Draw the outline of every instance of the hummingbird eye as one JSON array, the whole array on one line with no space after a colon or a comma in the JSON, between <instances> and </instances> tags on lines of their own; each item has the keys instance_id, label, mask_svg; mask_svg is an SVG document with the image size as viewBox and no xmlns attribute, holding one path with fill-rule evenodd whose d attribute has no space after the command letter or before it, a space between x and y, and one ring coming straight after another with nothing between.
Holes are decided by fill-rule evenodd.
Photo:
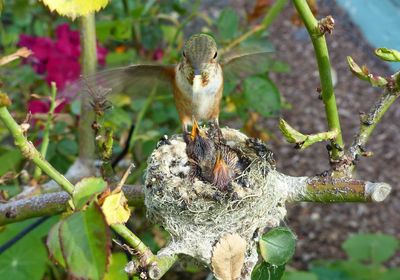
<instances>
[{"instance_id":1,"label":"hummingbird eye","mask_svg":"<svg viewBox=\"0 0 400 280\"><path fill-rule=\"evenodd\" d=\"M182 53L183 57L186 57L186 55L184 51Z\"/></svg>"},{"instance_id":2,"label":"hummingbird eye","mask_svg":"<svg viewBox=\"0 0 400 280\"><path fill-rule=\"evenodd\" d=\"M214 60L216 58L218 53L216 51L213 57Z\"/></svg>"}]
</instances>

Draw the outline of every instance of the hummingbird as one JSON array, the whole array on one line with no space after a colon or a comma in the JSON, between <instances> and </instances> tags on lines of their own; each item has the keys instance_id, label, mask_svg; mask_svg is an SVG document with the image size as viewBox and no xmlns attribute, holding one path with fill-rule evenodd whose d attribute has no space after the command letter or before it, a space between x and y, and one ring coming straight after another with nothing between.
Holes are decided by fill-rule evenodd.
<instances>
[{"instance_id":1,"label":"hummingbird","mask_svg":"<svg viewBox=\"0 0 400 280\"><path fill-rule=\"evenodd\" d=\"M158 84L162 88L166 86L171 87L176 107L184 133L188 133L188 127L193 124L194 119L205 122L210 121L218 125L219 121L220 105L223 94L224 78L234 79L272 69L276 61L271 59L270 53L263 50L257 51L242 51L234 50L220 55L216 42L212 36L205 34L194 34L184 44L179 63L172 65L146 64L138 64L101 71L93 76L85 78L86 82L90 81L93 85L111 88L113 92L127 88L127 92L131 91L136 92L148 92L142 88L148 88Z\"/></svg>"}]
</instances>

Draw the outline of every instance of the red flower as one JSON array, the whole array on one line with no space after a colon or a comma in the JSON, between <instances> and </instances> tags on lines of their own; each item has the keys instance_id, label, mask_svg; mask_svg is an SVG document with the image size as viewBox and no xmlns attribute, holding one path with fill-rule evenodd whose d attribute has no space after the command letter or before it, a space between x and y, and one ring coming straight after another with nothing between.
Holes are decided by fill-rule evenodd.
<instances>
[{"instance_id":1,"label":"red flower","mask_svg":"<svg viewBox=\"0 0 400 280\"><path fill-rule=\"evenodd\" d=\"M46 80L49 84L53 81L56 82L57 87L60 91L64 89L67 84L76 80L79 78L81 69L79 61L81 52L80 38L79 31L71 30L67 22L58 26L55 32L56 36L55 40L45 37L35 37L23 34L20 35L18 46L23 47L27 47L33 51L33 55L24 62L30 63L37 73L46 75ZM101 65L105 65L105 58L108 50L97 44L98 61Z\"/></svg>"}]
</instances>

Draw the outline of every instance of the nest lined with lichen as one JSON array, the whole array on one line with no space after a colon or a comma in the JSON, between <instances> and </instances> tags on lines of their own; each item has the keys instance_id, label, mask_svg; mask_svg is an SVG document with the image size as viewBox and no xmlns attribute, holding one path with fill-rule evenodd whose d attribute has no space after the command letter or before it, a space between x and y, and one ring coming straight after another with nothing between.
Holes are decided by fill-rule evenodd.
<instances>
[{"instance_id":1,"label":"nest lined with lichen","mask_svg":"<svg viewBox=\"0 0 400 280\"><path fill-rule=\"evenodd\" d=\"M235 176L227 185L222 188L214 182L207 181L197 172L193 173L193 161L188 157L186 144L181 136L175 136L168 140L161 141L156 149L149 158L145 181L145 202L149 219L162 225L170 234L172 239L168 246L162 250L162 254L185 254L210 265L213 247L224 234L230 233L240 235L247 243L247 248L244 267L242 271L243 278L247 278L258 259L255 243L266 227L276 227L287 213L284 204L288 194L288 190L282 179L283 175L275 171L273 156L272 152L260 141L249 138L235 129L223 128L222 135L225 140L224 147L237 154L239 168L235 170Z\"/></svg>"}]
</instances>

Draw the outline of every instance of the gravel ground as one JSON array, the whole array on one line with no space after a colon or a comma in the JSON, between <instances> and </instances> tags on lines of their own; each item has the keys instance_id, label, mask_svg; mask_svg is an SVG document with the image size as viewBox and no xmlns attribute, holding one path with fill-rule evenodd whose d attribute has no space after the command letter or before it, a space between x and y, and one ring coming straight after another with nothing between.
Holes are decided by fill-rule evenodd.
<instances>
[{"instance_id":1,"label":"gravel ground","mask_svg":"<svg viewBox=\"0 0 400 280\"><path fill-rule=\"evenodd\" d=\"M380 232L400 237L400 176L399 172L400 160L400 151L398 147L400 140L399 124L400 120L400 105L398 101L387 113L375 131L367 147L369 151L374 152L374 158L363 158L358 165L356 177L366 180L387 182L392 185L393 191L385 202L378 204L339 204L327 205L306 203L290 206L286 222L297 234L299 240L293 265L302 269L313 259L344 257L340 244L352 233L363 232ZM327 39L332 65L336 72L338 80L335 89L345 143L350 144L358 129L359 121L358 115L360 111L367 111L378 97L381 91L354 77L347 68L346 56L350 55L360 64L366 64L373 73L390 74L388 67L373 55L373 49L366 41L362 35L343 10L332 0L319 1L319 18L331 14L336 23L334 32ZM312 46L305 29L294 26L289 20L294 11L290 4L270 29L271 33L270 38L278 50L292 66L292 71L288 74L279 74L274 77L285 99L293 105L292 109L283 112L283 117L293 126L303 132L308 133L327 131L323 106L315 89L319 86L317 69ZM303 151L298 151L288 145L281 139L272 143L273 149L278 156L279 170L291 175L313 175L321 172L328 168L327 152L323 143ZM281 137L276 128L278 120L268 121L268 127L272 129ZM400 266L400 254L391 259L390 265Z\"/></svg>"}]
</instances>

